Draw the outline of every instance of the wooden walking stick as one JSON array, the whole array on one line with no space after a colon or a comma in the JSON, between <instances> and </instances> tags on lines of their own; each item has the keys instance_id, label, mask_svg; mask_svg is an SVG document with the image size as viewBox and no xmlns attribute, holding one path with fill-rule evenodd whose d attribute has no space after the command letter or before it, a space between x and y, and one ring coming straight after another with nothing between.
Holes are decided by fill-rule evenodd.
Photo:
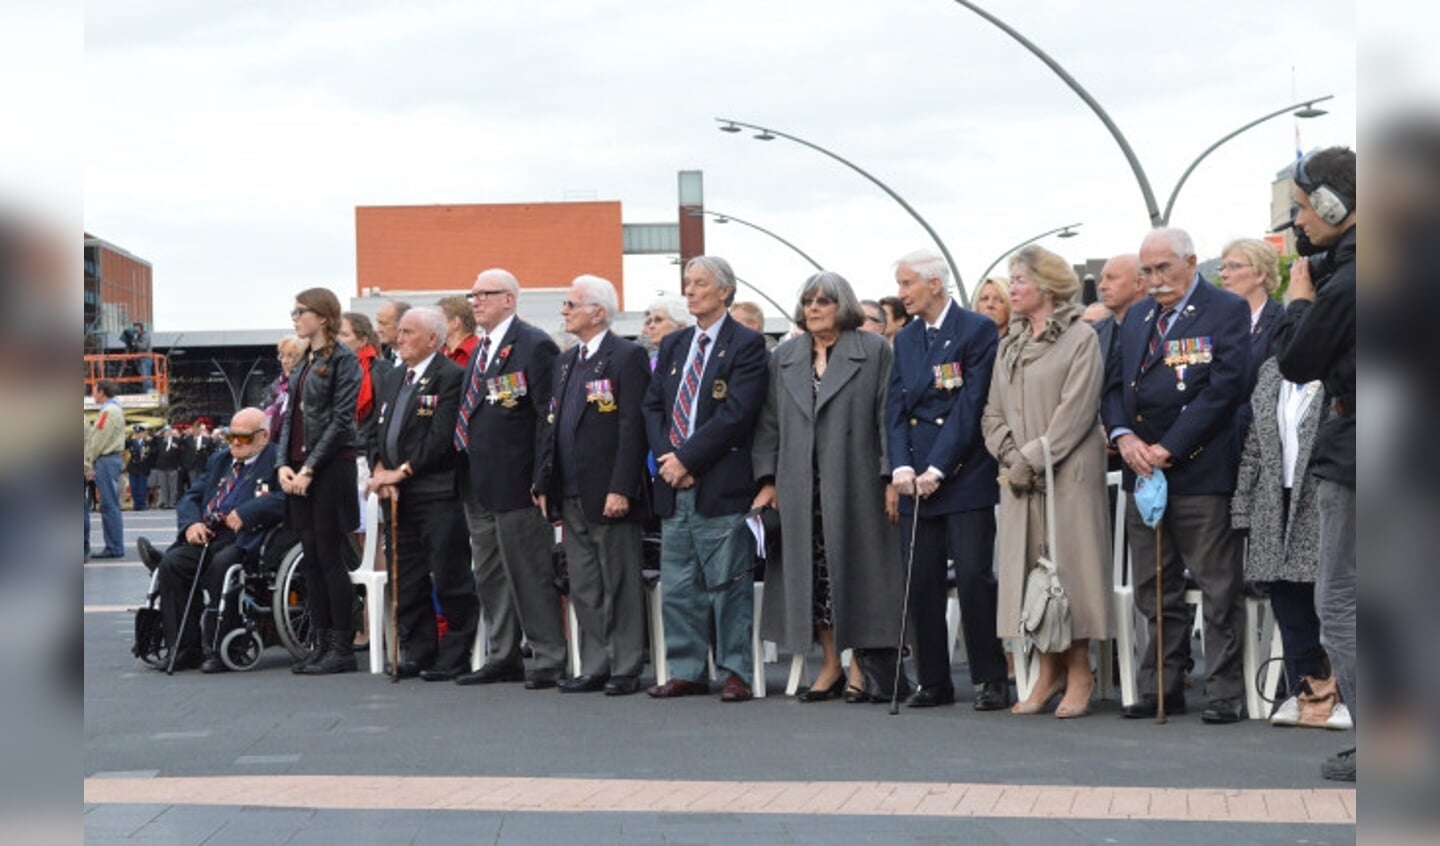
<instances>
[{"instance_id":1,"label":"wooden walking stick","mask_svg":"<svg viewBox=\"0 0 1440 846\"><path fill-rule=\"evenodd\" d=\"M1167 722L1165 705L1164 661L1163 612L1162 567L1163 558L1162 553L1163 523L1157 522L1155 527L1156 539L1156 645L1157 701L1156 724L1163 724Z\"/></svg>"},{"instance_id":2,"label":"wooden walking stick","mask_svg":"<svg viewBox=\"0 0 1440 846\"><path fill-rule=\"evenodd\" d=\"M398 629L398 578L399 574L398 553L398 491L392 489L389 496L390 510L389 530L390 548L388 581L390 590L391 613L386 635L389 641L389 651L391 662L391 681L397 683L400 679Z\"/></svg>"}]
</instances>

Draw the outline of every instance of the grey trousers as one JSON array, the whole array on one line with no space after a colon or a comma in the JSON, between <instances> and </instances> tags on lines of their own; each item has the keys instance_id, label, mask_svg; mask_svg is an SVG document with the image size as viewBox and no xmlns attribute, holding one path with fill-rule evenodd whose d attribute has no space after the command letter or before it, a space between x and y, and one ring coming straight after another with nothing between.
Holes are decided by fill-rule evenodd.
<instances>
[{"instance_id":1,"label":"grey trousers","mask_svg":"<svg viewBox=\"0 0 1440 846\"><path fill-rule=\"evenodd\" d=\"M567 650L553 556L553 529L535 507L492 513L468 496L465 505L477 589L487 628L488 649L484 663L521 666L521 632L530 643L533 657L530 672L543 677L557 678L564 672Z\"/></svg>"},{"instance_id":2,"label":"grey trousers","mask_svg":"<svg viewBox=\"0 0 1440 846\"><path fill-rule=\"evenodd\" d=\"M155 482L151 484L158 492L159 507L168 509L174 508L178 498L178 480L179 472L177 468L169 470L155 470Z\"/></svg>"},{"instance_id":3,"label":"grey trousers","mask_svg":"<svg viewBox=\"0 0 1440 846\"><path fill-rule=\"evenodd\" d=\"M568 497L563 501L564 540L570 587L569 596L581 630L581 673L591 675L638 676L644 664L645 618L643 590L641 582L642 556L642 531L638 522L592 523L586 521L579 497Z\"/></svg>"},{"instance_id":4,"label":"grey trousers","mask_svg":"<svg viewBox=\"0 0 1440 846\"><path fill-rule=\"evenodd\" d=\"M705 683L708 649L713 635L716 666L751 683L754 670L751 643L754 608L752 578L740 578L715 591L705 590L701 572L701 551L716 548L744 517L743 513L707 518L694 510L695 493L693 488L677 492L674 514L662 520L661 570L662 612L668 668L673 678Z\"/></svg>"},{"instance_id":5,"label":"grey trousers","mask_svg":"<svg viewBox=\"0 0 1440 846\"><path fill-rule=\"evenodd\" d=\"M1228 495L1171 495L1159 528L1161 535L1165 694L1181 696L1191 626L1184 599L1186 568L1202 591L1206 673L1206 699L1242 703L1244 695L1243 666L1243 546L1240 535L1231 528ZM1142 694L1156 693L1156 530L1148 528L1141 519L1132 496L1127 503L1127 530L1132 558L1132 582L1136 605L1147 619L1150 637L1138 674L1138 687Z\"/></svg>"},{"instance_id":6,"label":"grey trousers","mask_svg":"<svg viewBox=\"0 0 1440 846\"><path fill-rule=\"evenodd\" d=\"M1355 490L1333 481L1317 479L1316 497L1320 526L1320 543L1315 598L1322 645L1326 650L1342 701L1347 705L1353 720L1356 714L1356 621L1357 617L1356 506Z\"/></svg>"}]
</instances>

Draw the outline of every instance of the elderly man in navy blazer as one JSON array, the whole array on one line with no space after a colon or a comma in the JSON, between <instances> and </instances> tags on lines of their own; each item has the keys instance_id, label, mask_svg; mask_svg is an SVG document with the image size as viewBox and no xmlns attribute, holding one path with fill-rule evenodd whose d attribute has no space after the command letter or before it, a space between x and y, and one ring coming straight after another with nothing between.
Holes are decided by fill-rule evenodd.
<instances>
[{"instance_id":1,"label":"elderly man in navy blazer","mask_svg":"<svg viewBox=\"0 0 1440 846\"><path fill-rule=\"evenodd\" d=\"M1207 706L1201 717L1208 723L1232 723L1243 716L1242 643L1242 544L1228 522L1229 499L1235 487L1239 458L1234 429L1237 409L1243 401L1250 348L1250 309L1244 300L1200 278L1193 241L1183 229L1154 229L1142 242L1140 272L1149 284L1150 298L1132 306L1119 330L1108 364L1101 414L1109 438L1124 462L1124 487L1133 492L1137 475L1149 477L1155 468L1164 469L1169 497L1165 515L1157 530L1161 533L1164 643L1164 691L1156 691L1155 623L1157 531L1145 526L1131 497L1127 515L1135 604L1150 620L1150 642L1140 668L1141 701L1124 709L1126 718L1154 717L1162 695L1167 714L1184 713L1183 680L1189 629L1184 598L1186 569L1203 592Z\"/></svg>"},{"instance_id":2,"label":"elderly man in navy blazer","mask_svg":"<svg viewBox=\"0 0 1440 846\"><path fill-rule=\"evenodd\" d=\"M999 710L1009 705L1007 668L996 625L997 586L993 570L998 464L984 446L980 426L999 338L992 320L962 308L948 293L949 266L939 255L923 250L908 254L895 264L899 298L914 319L897 333L886 411L893 482L899 492L902 525L909 525L919 507L911 575L909 613L912 620L919 686L906 703L912 707L930 707L954 703L945 617L947 557L953 562L976 710ZM910 532L902 532L902 554L910 555Z\"/></svg>"},{"instance_id":3,"label":"elderly man in navy blazer","mask_svg":"<svg viewBox=\"0 0 1440 846\"><path fill-rule=\"evenodd\" d=\"M275 478L276 447L269 442L266 414L258 408L245 408L235 414L225 435L230 451L215 453L208 462L206 473L176 503L176 514L180 535L158 561L160 602L166 643L176 645L175 670L199 667L206 673L222 672L227 669L210 644L198 644L202 609L218 609L224 575L230 566L258 556L265 530L284 518L284 497ZM204 569L199 576L207 597L203 607L198 598L187 617L183 612L203 556ZM151 564L154 552L145 538L138 539L142 559ZM180 631L180 617L186 617L184 631ZM230 628L221 620L220 632Z\"/></svg>"},{"instance_id":4,"label":"elderly man in navy blazer","mask_svg":"<svg viewBox=\"0 0 1440 846\"><path fill-rule=\"evenodd\" d=\"M768 358L764 337L727 316L737 288L733 271L723 258L703 256L690 259L684 270L684 295L698 325L667 335L660 344L654 375L643 402L649 445L656 458L655 513L662 518L661 580L666 654L672 679L647 691L654 698L708 694L704 679L713 613L715 665L729 673L722 690L721 701L740 702L752 698L753 659L749 644L753 618L753 551L747 563L727 541L741 522L756 492L750 461L751 441L768 389Z\"/></svg>"},{"instance_id":5,"label":"elderly man in navy blazer","mask_svg":"<svg viewBox=\"0 0 1440 846\"><path fill-rule=\"evenodd\" d=\"M539 507L562 520L571 599L581 631L581 674L558 684L562 693L603 691L610 696L636 693L645 658L644 604L642 582L642 524L649 514L649 478L642 401L650 379L647 353L642 347L609 331L611 320L620 310L614 284L597 276L585 275L576 278L561 308L566 330L580 342L559 357L550 407L542 425L534 486Z\"/></svg>"},{"instance_id":6,"label":"elderly man in navy blazer","mask_svg":"<svg viewBox=\"0 0 1440 846\"><path fill-rule=\"evenodd\" d=\"M487 627L488 653L482 666L455 679L461 685L522 681L527 689L555 688L564 667L567 653L553 550L553 529L531 497L540 421L549 406L558 347L547 333L515 316L520 283L509 271L497 268L480 272L467 295L482 337L468 368L452 443L462 452L460 488L464 503L479 595ZM532 649L532 666L527 674L521 656L522 631Z\"/></svg>"},{"instance_id":7,"label":"elderly man in navy blazer","mask_svg":"<svg viewBox=\"0 0 1440 846\"><path fill-rule=\"evenodd\" d=\"M419 307L407 310L399 320L394 343L401 365L385 372L376 388L377 415L369 455L373 469L367 487L385 499L396 497L397 628L403 657L394 671L396 679L419 676L427 681L448 681L467 671L479 615L479 603L471 571L468 538L462 506L454 491L459 457L451 445L461 397L463 370L441 352L447 333L446 318L437 308ZM446 635L438 636L432 593L438 599L448 625Z\"/></svg>"}]
</instances>

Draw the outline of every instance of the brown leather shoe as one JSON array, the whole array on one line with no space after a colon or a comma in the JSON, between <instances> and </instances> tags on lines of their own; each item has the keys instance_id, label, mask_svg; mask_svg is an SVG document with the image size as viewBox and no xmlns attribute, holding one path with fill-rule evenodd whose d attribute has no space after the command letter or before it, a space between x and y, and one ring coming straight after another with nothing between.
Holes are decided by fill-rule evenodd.
<instances>
[{"instance_id":1,"label":"brown leather shoe","mask_svg":"<svg viewBox=\"0 0 1440 846\"><path fill-rule=\"evenodd\" d=\"M672 678L664 684L651 686L647 691L648 695L655 698L673 698L696 695L706 695L710 692L708 685L700 682L694 682L677 678Z\"/></svg>"},{"instance_id":2,"label":"brown leather shoe","mask_svg":"<svg viewBox=\"0 0 1440 846\"><path fill-rule=\"evenodd\" d=\"M721 702L743 702L751 700L753 696L750 686L736 674L731 674L724 684L721 695Z\"/></svg>"}]
</instances>

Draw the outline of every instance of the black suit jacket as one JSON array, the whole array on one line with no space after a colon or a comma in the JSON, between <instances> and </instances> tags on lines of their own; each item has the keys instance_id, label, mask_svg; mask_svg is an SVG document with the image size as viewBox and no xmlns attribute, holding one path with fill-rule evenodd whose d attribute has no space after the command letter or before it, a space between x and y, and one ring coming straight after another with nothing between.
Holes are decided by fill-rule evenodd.
<instances>
[{"instance_id":1,"label":"black suit jacket","mask_svg":"<svg viewBox=\"0 0 1440 846\"><path fill-rule=\"evenodd\" d=\"M1243 400L1248 369L1250 310L1244 299L1212 285L1197 275L1189 304L1175 319L1165 340L1209 339L1211 361L1186 366L1183 383L1175 369L1162 361L1141 368L1161 310L1152 297L1135 304L1127 312L1108 362L1101 412L1107 435L1113 439L1116 428L1127 427L1147 443L1161 443L1172 455L1173 465L1166 473L1168 491L1173 494L1230 494L1234 491L1239 459L1239 444L1235 437L1236 411ZM1124 468L1124 488L1133 491L1134 473Z\"/></svg>"},{"instance_id":2,"label":"black suit jacket","mask_svg":"<svg viewBox=\"0 0 1440 846\"><path fill-rule=\"evenodd\" d=\"M538 425L549 405L553 383L553 366L559 350L548 334L516 317L499 343L491 345L489 361L484 372L479 402L469 418L468 460L462 463L466 473L462 483L487 511L501 512L533 507L531 488L535 473L535 460L540 434ZM523 375L525 386L523 394L505 399L490 396L488 385L499 376ZM466 387L479 362L478 350L468 366L463 383Z\"/></svg>"},{"instance_id":3,"label":"black suit jacket","mask_svg":"<svg viewBox=\"0 0 1440 846\"><path fill-rule=\"evenodd\" d=\"M581 507L587 521L594 523L621 522L603 517L604 501L608 493L624 494L630 501L629 513L621 520L643 521L649 517L649 479L646 464L646 438L642 402L650 380L648 356L641 346L609 332L583 366L578 366L579 345L562 354L559 359L549 409L541 423L541 435L533 490L545 493L554 516L558 515L564 486L564 474L559 462L559 442L561 421L572 422L574 429L576 472L581 495ZM582 409L563 409L570 380L584 380L588 386L599 380L609 380L614 407L581 397Z\"/></svg>"},{"instance_id":4,"label":"black suit jacket","mask_svg":"<svg viewBox=\"0 0 1440 846\"><path fill-rule=\"evenodd\" d=\"M458 456L451 444L460 402L464 371L441 352L436 354L418 377L406 402L402 405L396 403L409 368L403 366L387 370L375 386L377 407L370 460L375 465L393 469L409 461L413 475L398 485L402 501L453 497ZM387 447L391 430L399 426L396 452L392 454Z\"/></svg>"},{"instance_id":5,"label":"black suit jacket","mask_svg":"<svg viewBox=\"0 0 1440 846\"><path fill-rule=\"evenodd\" d=\"M660 344L655 370L643 402L649 448L657 458L673 451L696 480L696 511L710 518L748 511L755 492L750 453L754 431L768 391L768 352L762 335L742 326L726 315L707 357L693 412L694 432L678 449L670 444L671 413L688 362L695 326L669 334ZM674 488L657 476L654 483L654 512L666 518L674 512Z\"/></svg>"},{"instance_id":6,"label":"black suit jacket","mask_svg":"<svg viewBox=\"0 0 1440 846\"><path fill-rule=\"evenodd\" d=\"M237 503L234 508L245 525L237 536L224 527L217 530L217 540L231 540L250 555L257 555L266 530L283 519L285 512L285 496L280 490L276 471L277 447L270 442L259 454L236 483L235 490L239 491ZM204 509L217 492L226 474L231 472L233 460L228 450L215 452L209 459L205 474L182 495L175 507L179 532L178 542L184 542L184 532L192 524L203 521Z\"/></svg>"},{"instance_id":7,"label":"black suit jacket","mask_svg":"<svg viewBox=\"0 0 1440 846\"><path fill-rule=\"evenodd\" d=\"M1267 300L1258 319L1250 330L1250 342L1249 361L1242 401L1237 411L1236 437L1243 450L1244 440L1254 416L1249 400L1257 383L1260 367L1271 355L1276 330L1284 313L1284 308L1273 300Z\"/></svg>"}]
</instances>

